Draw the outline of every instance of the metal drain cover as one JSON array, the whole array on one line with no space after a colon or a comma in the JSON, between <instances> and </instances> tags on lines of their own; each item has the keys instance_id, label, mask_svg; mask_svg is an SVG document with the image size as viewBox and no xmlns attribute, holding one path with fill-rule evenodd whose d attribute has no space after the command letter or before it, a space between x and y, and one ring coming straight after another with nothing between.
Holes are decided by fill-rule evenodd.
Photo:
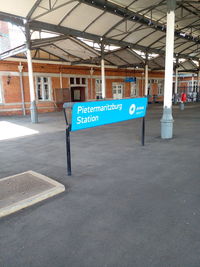
<instances>
[{"instance_id":1,"label":"metal drain cover","mask_svg":"<svg viewBox=\"0 0 200 267\"><path fill-rule=\"evenodd\" d=\"M10 214L26 207L30 206L43 200L51 197L65 191L65 187L61 184L50 178L40 174L33 171L29 171L0 179L0 217Z\"/></svg>"}]
</instances>

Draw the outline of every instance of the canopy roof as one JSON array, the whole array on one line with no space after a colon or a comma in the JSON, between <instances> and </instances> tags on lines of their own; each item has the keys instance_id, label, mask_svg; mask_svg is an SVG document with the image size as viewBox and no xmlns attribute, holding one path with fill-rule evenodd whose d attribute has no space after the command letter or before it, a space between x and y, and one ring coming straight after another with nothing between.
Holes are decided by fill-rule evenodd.
<instances>
[{"instance_id":1,"label":"canopy roof","mask_svg":"<svg viewBox=\"0 0 200 267\"><path fill-rule=\"evenodd\" d=\"M167 5L165 0L88 0L20 0L16 1L12 0L7 0L2 3L0 9L0 20L9 21L22 27L28 21L31 30L38 31L43 30L56 33L67 36L67 39L58 41L41 48L47 52L51 53L60 58L60 50L64 50L62 57L67 61L74 62L82 62L80 61L94 62L94 58L100 56L99 52L95 49L85 48L83 42L74 37L89 39L94 42L117 46L123 48L116 52L112 52L105 58L107 62L118 66L135 65L141 64L143 60L133 53L133 48L148 53L155 53L163 56L165 51L166 23ZM175 42L175 56L181 58L199 60L200 52L200 25L199 21L200 13L200 5L199 0L178 0L175 11L176 17ZM80 51L76 50L79 45ZM75 56L72 51L76 51ZM159 61L156 66L160 66Z\"/></svg>"}]
</instances>

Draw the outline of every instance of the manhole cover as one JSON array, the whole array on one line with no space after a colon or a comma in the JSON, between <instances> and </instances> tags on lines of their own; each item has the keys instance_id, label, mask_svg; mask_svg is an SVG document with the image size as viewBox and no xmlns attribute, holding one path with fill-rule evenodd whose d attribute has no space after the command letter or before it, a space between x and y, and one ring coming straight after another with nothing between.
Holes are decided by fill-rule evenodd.
<instances>
[{"instance_id":1,"label":"manhole cover","mask_svg":"<svg viewBox=\"0 0 200 267\"><path fill-rule=\"evenodd\" d=\"M35 172L31 171L26 172L4 178L0 179L0 217L10 214L23 208L27 207L65 191L65 187L61 184L50 178Z\"/></svg>"}]
</instances>

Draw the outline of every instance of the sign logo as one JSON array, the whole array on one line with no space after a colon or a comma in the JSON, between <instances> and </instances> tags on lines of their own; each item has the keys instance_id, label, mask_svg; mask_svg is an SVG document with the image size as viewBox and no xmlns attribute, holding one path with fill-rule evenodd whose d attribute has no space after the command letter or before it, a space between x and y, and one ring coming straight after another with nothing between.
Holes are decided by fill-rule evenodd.
<instances>
[{"instance_id":1,"label":"sign logo","mask_svg":"<svg viewBox=\"0 0 200 267\"><path fill-rule=\"evenodd\" d=\"M129 114L132 115L135 113L136 108L135 104L132 104L129 109Z\"/></svg>"}]
</instances>

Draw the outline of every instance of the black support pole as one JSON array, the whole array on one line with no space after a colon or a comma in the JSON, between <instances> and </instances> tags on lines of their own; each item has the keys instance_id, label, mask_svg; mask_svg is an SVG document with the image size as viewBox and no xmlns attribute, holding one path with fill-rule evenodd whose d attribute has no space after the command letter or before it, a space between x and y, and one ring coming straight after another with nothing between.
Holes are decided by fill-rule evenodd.
<instances>
[{"instance_id":1,"label":"black support pole","mask_svg":"<svg viewBox=\"0 0 200 267\"><path fill-rule=\"evenodd\" d=\"M67 162L67 170L68 176L71 176L72 172L71 174L71 158L70 143L70 129L69 125L66 129L66 146Z\"/></svg>"},{"instance_id":2,"label":"black support pole","mask_svg":"<svg viewBox=\"0 0 200 267\"><path fill-rule=\"evenodd\" d=\"M143 147L145 144L145 117L143 117L142 122L142 130L141 143Z\"/></svg>"}]
</instances>

